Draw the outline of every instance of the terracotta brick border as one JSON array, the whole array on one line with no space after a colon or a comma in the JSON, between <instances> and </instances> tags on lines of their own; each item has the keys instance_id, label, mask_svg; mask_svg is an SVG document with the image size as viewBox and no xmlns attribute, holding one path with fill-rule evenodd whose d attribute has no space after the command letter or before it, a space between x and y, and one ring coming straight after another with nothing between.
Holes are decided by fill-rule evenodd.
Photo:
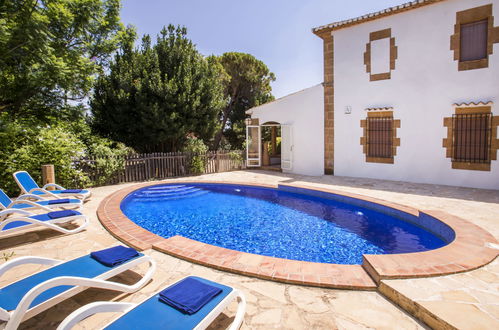
<instances>
[{"instance_id":1,"label":"terracotta brick border","mask_svg":"<svg viewBox=\"0 0 499 330\"><path fill-rule=\"evenodd\" d=\"M193 262L218 269L264 279L288 283L334 288L366 290L375 290L382 279L422 277L442 275L468 271L482 266L492 261L497 255L497 251L487 245L498 242L492 235L474 224L443 212L435 211L421 211L405 206L365 196L321 188L293 184L261 185L238 182L202 181L182 181L169 180L158 182L144 183L122 189L106 197L98 207L97 216L105 228L118 239L139 250L153 249ZM307 262L270 257L242 252L214 246L179 236L166 239L156 235L136 225L123 214L120 208L121 201L130 193L141 188L166 183L185 184L208 183L233 184L274 188L321 196L366 207L397 216L404 216L417 225L424 227L432 224L438 226L435 233L444 236L455 233L455 240L440 249L417 253L376 255L364 255L363 265L345 265Z\"/></svg>"}]
</instances>

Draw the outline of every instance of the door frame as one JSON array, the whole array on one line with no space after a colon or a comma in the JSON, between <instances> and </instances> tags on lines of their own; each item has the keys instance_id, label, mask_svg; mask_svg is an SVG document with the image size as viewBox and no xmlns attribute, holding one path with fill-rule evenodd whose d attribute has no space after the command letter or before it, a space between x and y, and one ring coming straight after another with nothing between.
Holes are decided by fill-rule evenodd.
<instances>
[{"instance_id":1,"label":"door frame","mask_svg":"<svg viewBox=\"0 0 499 330\"><path fill-rule=\"evenodd\" d=\"M246 167L261 167L261 153L262 155L261 146L261 126L259 125L247 125L246 128L246 143L247 141L246 150ZM258 130L258 138L257 136L258 144L258 158L250 158L249 155L249 151L250 149L248 144L249 138L249 132L250 128L257 128ZM251 164L250 160L251 161L257 161L257 165Z\"/></svg>"}]
</instances>

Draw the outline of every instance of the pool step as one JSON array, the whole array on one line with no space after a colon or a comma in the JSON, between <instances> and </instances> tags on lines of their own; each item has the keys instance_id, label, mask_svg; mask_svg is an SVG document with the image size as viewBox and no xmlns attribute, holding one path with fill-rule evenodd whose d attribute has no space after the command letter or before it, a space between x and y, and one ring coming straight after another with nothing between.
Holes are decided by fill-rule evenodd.
<instances>
[{"instance_id":1,"label":"pool step","mask_svg":"<svg viewBox=\"0 0 499 330\"><path fill-rule=\"evenodd\" d=\"M134 201L145 202L157 202L162 201L175 200L187 198L191 198L201 196L209 193L209 191L198 189L192 190L188 192L184 192L175 194L164 194L158 195L160 194L150 195L134 195L133 198Z\"/></svg>"},{"instance_id":2,"label":"pool step","mask_svg":"<svg viewBox=\"0 0 499 330\"><path fill-rule=\"evenodd\" d=\"M161 187L161 189L151 189L141 190L140 193L149 195L167 193L174 193L188 191L195 189L200 189L192 186L175 186L175 188L169 188Z\"/></svg>"},{"instance_id":3,"label":"pool step","mask_svg":"<svg viewBox=\"0 0 499 330\"><path fill-rule=\"evenodd\" d=\"M169 189L167 190L175 189L179 188L186 187L185 185L170 185L168 186L158 186L148 187L147 189L148 191L155 190L162 190ZM188 187L190 187L189 185Z\"/></svg>"},{"instance_id":4,"label":"pool step","mask_svg":"<svg viewBox=\"0 0 499 330\"><path fill-rule=\"evenodd\" d=\"M188 194L199 191L202 189L190 186L188 187L184 187L176 189L154 190L152 191L146 190L139 191L133 196L138 197L161 197L177 195Z\"/></svg>"}]
</instances>

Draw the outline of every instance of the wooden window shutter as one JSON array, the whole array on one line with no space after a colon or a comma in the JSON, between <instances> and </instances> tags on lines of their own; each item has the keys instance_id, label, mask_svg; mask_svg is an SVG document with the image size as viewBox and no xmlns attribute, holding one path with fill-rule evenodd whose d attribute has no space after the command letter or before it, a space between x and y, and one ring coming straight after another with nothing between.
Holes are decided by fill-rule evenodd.
<instances>
[{"instance_id":1,"label":"wooden window shutter","mask_svg":"<svg viewBox=\"0 0 499 330\"><path fill-rule=\"evenodd\" d=\"M460 45L460 61L472 61L487 58L488 54L487 50L488 42L488 19L479 21L465 24L461 24L460 38L461 36Z\"/></svg>"}]
</instances>

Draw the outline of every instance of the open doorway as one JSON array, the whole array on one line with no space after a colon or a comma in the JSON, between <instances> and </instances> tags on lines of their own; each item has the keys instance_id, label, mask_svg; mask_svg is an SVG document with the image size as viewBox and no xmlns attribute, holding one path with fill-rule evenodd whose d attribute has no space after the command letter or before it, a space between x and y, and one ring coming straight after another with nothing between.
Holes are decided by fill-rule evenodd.
<instances>
[{"instance_id":1,"label":"open doorway","mask_svg":"<svg viewBox=\"0 0 499 330\"><path fill-rule=\"evenodd\" d=\"M261 136L262 156L262 160L261 165L262 169L281 171L281 144L282 140L281 131L281 125L276 122L267 122L261 125Z\"/></svg>"},{"instance_id":2,"label":"open doorway","mask_svg":"<svg viewBox=\"0 0 499 330\"><path fill-rule=\"evenodd\" d=\"M246 148L247 152L247 168L258 168L270 170L291 172L293 168L293 159L292 126L289 124L281 124L277 122L266 122L260 126L256 119L254 123L246 125L247 140L247 144Z\"/></svg>"}]
</instances>

